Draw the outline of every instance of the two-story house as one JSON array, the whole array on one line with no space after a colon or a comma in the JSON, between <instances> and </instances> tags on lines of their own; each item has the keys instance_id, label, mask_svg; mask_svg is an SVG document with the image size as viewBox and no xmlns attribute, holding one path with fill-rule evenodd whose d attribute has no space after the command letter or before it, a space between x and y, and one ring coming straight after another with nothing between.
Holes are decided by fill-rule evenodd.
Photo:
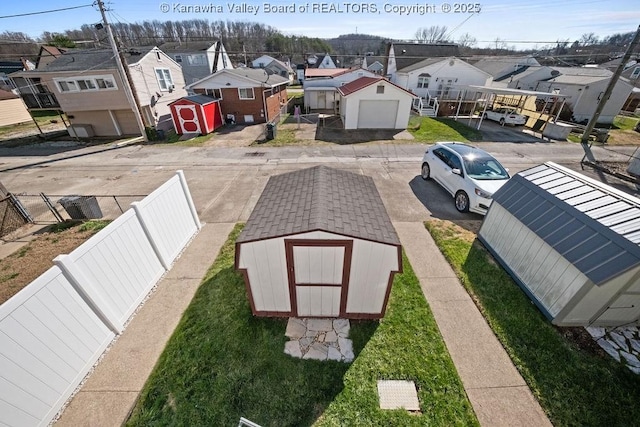
<instances>
[{"instance_id":1,"label":"two-story house","mask_svg":"<svg viewBox=\"0 0 640 427\"><path fill-rule=\"evenodd\" d=\"M136 119L123 87L124 83L117 70L114 53L110 50L99 49L95 50L69 50L52 61L34 70L13 73L11 77L25 103L30 110L54 109L63 111L67 116L76 135L115 136L140 134ZM164 130L172 128L169 103L186 95L185 84L180 65L156 47L151 48L131 49L124 54L132 82L132 89L139 103L143 120L146 126ZM77 128L84 128L84 132L78 132Z\"/></svg>"},{"instance_id":2,"label":"two-story house","mask_svg":"<svg viewBox=\"0 0 640 427\"><path fill-rule=\"evenodd\" d=\"M242 68L221 70L199 81L187 86L188 90L198 94L207 95L220 100L220 108L226 123L250 124L268 122L275 120L287 103L287 91L288 79L274 74L270 74L266 70L249 68Z\"/></svg>"},{"instance_id":3,"label":"two-story house","mask_svg":"<svg viewBox=\"0 0 640 427\"><path fill-rule=\"evenodd\" d=\"M188 41L184 42L166 42L158 47L175 61L182 66L182 70L186 84L191 84L222 69L232 69L234 68L224 46L221 41L211 42L203 42L199 41L193 42Z\"/></svg>"},{"instance_id":4,"label":"two-story house","mask_svg":"<svg viewBox=\"0 0 640 427\"><path fill-rule=\"evenodd\" d=\"M296 75L289 63L281 61L272 57L268 55L262 55L251 62L253 68L259 69L263 69L267 70L270 74L275 74L288 79L291 84L296 79Z\"/></svg>"}]
</instances>

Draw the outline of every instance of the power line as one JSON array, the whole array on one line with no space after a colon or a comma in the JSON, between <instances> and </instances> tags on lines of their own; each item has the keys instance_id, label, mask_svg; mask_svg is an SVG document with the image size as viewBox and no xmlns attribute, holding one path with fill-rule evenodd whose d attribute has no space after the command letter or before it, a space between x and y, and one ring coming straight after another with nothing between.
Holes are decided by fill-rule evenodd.
<instances>
[{"instance_id":1,"label":"power line","mask_svg":"<svg viewBox=\"0 0 640 427\"><path fill-rule=\"evenodd\" d=\"M70 7L55 9L42 11L25 13L21 14L8 15L0 16L0 19L9 18L29 16L43 14L58 12L62 11L78 9L87 7L91 7L94 5L92 4L88 4L90 5L85 5Z\"/></svg>"}]
</instances>

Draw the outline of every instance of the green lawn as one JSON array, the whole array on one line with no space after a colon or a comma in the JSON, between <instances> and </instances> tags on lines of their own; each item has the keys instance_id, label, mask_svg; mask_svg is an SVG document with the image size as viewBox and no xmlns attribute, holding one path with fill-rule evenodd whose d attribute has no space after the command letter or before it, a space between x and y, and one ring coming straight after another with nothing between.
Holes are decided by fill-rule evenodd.
<instances>
[{"instance_id":1,"label":"green lawn","mask_svg":"<svg viewBox=\"0 0 640 427\"><path fill-rule=\"evenodd\" d=\"M633 130L635 126L639 122L640 118L634 117L628 117L619 115L614 119L613 126L614 129L625 130Z\"/></svg>"},{"instance_id":2,"label":"green lawn","mask_svg":"<svg viewBox=\"0 0 640 427\"><path fill-rule=\"evenodd\" d=\"M422 142L431 143L439 141L456 141L460 142L479 141L483 138L479 131L464 124L462 122L447 118L433 118L412 116L409 123L408 130L414 137L417 142Z\"/></svg>"},{"instance_id":3,"label":"green lawn","mask_svg":"<svg viewBox=\"0 0 640 427\"><path fill-rule=\"evenodd\" d=\"M555 328L530 301L504 270L494 262L481 244L473 240L475 235L445 221L428 221L426 226L465 287L474 298L495 333L555 426L625 426L638 425L640 418L640 378L602 352L595 350L582 349L562 336L577 331L565 328Z\"/></svg>"},{"instance_id":4,"label":"green lawn","mask_svg":"<svg viewBox=\"0 0 640 427\"><path fill-rule=\"evenodd\" d=\"M183 425L234 426L242 415L263 426L307 426L315 423L324 426L474 425L478 424L415 276L408 262L404 258L404 273L395 277L386 317L380 322L352 322L351 334L357 359L352 363L305 361L289 357L283 353L286 323L283 319L254 318L251 314L242 278L233 270L234 250L233 243L243 226L236 226L205 278L146 384L128 425ZM383 411L378 408L376 379L412 379L418 384L422 415L410 415L405 410Z\"/></svg>"}]
</instances>

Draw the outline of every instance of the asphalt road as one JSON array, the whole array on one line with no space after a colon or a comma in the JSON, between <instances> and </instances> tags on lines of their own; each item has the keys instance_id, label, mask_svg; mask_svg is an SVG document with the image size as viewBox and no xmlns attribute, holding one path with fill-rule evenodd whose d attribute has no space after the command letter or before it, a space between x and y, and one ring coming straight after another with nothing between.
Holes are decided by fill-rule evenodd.
<instances>
[{"instance_id":1,"label":"asphalt road","mask_svg":"<svg viewBox=\"0 0 640 427\"><path fill-rule=\"evenodd\" d=\"M454 209L452 197L432 181L423 181L418 174L425 145L415 144L382 144L288 146L284 147L179 147L167 145L137 145L115 148L108 146L78 147L47 147L20 149L0 149L0 180L10 192L32 194L46 193L55 194L131 195L148 194L169 178L179 169L184 170L197 208L202 220L209 223L246 221L264 187L269 176L314 165L321 164L368 175L373 177L393 221L408 222L423 221L431 217L455 220L481 221L482 217L475 214L460 214ZM580 161L585 153L577 143L512 143L496 142L475 144L494 155L513 173L551 160L573 169L580 170ZM626 161L633 152L633 147L616 148L615 152L608 149L594 147L594 154L599 160ZM603 177L610 183L637 196L636 189L614 178ZM598 175L589 170L584 172L589 176L600 179Z\"/></svg>"}]
</instances>

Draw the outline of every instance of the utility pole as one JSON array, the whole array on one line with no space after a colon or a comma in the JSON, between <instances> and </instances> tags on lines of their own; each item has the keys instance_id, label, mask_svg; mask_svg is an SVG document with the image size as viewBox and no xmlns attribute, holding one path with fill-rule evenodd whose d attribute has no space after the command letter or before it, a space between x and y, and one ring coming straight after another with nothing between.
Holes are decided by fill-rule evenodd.
<instances>
[{"instance_id":1,"label":"utility pole","mask_svg":"<svg viewBox=\"0 0 640 427\"><path fill-rule=\"evenodd\" d=\"M141 109L136 95L132 88L131 78L129 74L128 66L122 55L113 35L112 30L107 20L106 11L103 0L97 0L96 2L99 8L106 31L113 51L117 66L117 68L123 83L123 88L130 104L140 131L142 137L145 142L148 141L145 124L141 114Z\"/></svg>"},{"instance_id":2,"label":"utility pole","mask_svg":"<svg viewBox=\"0 0 640 427\"><path fill-rule=\"evenodd\" d=\"M609 99L617 81L624 70L625 65L629 60L635 48L640 41L640 26L639 26L633 39L630 43L618 67L612 77L603 95L598 104L596 109L583 134L581 140L583 147L586 150L591 132L595 126L600 115L606 103Z\"/></svg>"}]
</instances>

